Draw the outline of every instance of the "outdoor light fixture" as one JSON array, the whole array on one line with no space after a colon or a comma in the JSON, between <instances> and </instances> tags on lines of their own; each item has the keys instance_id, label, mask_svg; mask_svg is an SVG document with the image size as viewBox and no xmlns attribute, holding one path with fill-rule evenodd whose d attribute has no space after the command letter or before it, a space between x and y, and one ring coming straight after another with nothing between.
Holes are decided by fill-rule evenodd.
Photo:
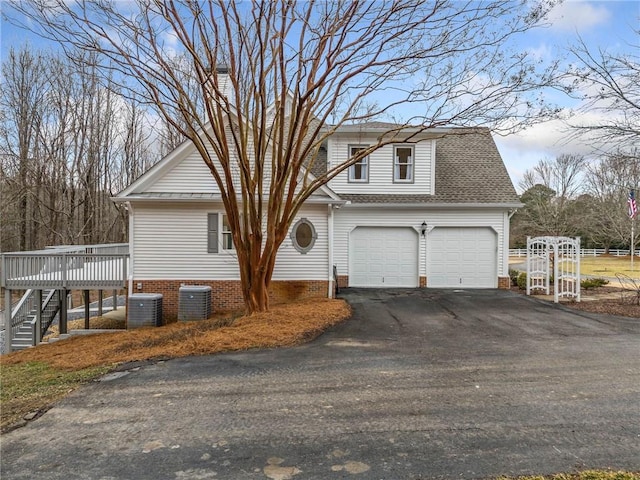
<instances>
[{"instance_id":1,"label":"outdoor light fixture","mask_svg":"<svg viewBox=\"0 0 640 480\"><path fill-rule=\"evenodd\" d=\"M427 229L427 225L425 221L423 221L421 225L420 231L422 236L426 236L425 235Z\"/></svg>"}]
</instances>

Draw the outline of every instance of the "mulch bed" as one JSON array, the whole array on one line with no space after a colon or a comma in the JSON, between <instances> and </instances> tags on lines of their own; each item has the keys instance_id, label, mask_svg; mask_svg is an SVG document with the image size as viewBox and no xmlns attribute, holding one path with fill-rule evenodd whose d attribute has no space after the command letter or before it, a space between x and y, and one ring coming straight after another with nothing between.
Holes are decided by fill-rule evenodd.
<instances>
[{"instance_id":1,"label":"mulch bed","mask_svg":"<svg viewBox=\"0 0 640 480\"><path fill-rule=\"evenodd\" d=\"M629 298L625 299L606 299L578 302L569 302L565 304L571 308L583 311L605 314L615 315L635 318L640 320L640 305L635 304L631 304Z\"/></svg>"},{"instance_id":2,"label":"mulch bed","mask_svg":"<svg viewBox=\"0 0 640 480\"><path fill-rule=\"evenodd\" d=\"M622 316L640 319L640 305L638 304L640 299L638 292L632 290L615 287L605 286L586 290L582 289L581 295L584 299L580 302L568 301L562 301L563 305L574 309L588 312L613 315ZM526 294L525 290L521 290L517 287L512 287L511 290L518 293ZM551 294L553 294L553 288L551 288Z\"/></svg>"}]
</instances>

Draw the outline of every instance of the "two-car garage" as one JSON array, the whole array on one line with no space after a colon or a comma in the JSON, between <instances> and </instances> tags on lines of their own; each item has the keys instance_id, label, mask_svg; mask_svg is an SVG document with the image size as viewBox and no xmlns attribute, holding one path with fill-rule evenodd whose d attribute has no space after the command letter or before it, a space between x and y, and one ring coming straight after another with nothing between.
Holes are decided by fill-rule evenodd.
<instances>
[{"instance_id":1,"label":"two-car garage","mask_svg":"<svg viewBox=\"0 0 640 480\"><path fill-rule=\"evenodd\" d=\"M426 234L426 274L429 287L444 288L495 288L497 284L497 233L490 227L468 227L444 226L431 228ZM419 276L421 257L423 262L425 257L420 255L420 250L425 248L418 231L411 227L364 227L357 227L351 231L349 241L349 285L356 287L417 287L419 283Z\"/></svg>"}]
</instances>

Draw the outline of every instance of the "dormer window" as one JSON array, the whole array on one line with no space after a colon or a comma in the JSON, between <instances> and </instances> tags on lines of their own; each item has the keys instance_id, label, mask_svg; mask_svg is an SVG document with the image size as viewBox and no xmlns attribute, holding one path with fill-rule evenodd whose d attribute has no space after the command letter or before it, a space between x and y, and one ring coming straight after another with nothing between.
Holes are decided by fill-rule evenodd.
<instances>
[{"instance_id":1,"label":"dormer window","mask_svg":"<svg viewBox=\"0 0 640 480\"><path fill-rule=\"evenodd\" d=\"M412 183L414 178L414 146L410 145L402 145L400 146L394 146L394 176L393 181L396 183Z\"/></svg>"},{"instance_id":2,"label":"dormer window","mask_svg":"<svg viewBox=\"0 0 640 480\"><path fill-rule=\"evenodd\" d=\"M360 183L367 183L369 179L369 157L366 156L348 168L348 176L349 182ZM352 158L359 153L359 152L368 148L368 146L356 145L358 146L349 146L349 157Z\"/></svg>"}]
</instances>

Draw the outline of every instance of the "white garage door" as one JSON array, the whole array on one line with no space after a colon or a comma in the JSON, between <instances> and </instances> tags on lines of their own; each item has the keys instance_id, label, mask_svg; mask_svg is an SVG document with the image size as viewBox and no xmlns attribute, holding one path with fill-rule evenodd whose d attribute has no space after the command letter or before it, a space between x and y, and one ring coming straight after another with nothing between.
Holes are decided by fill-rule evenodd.
<instances>
[{"instance_id":1,"label":"white garage door","mask_svg":"<svg viewBox=\"0 0 640 480\"><path fill-rule=\"evenodd\" d=\"M351 232L350 239L350 258L349 285L356 287L418 287L418 233L411 228L358 227Z\"/></svg>"},{"instance_id":2,"label":"white garage door","mask_svg":"<svg viewBox=\"0 0 640 480\"><path fill-rule=\"evenodd\" d=\"M497 288L497 236L494 230L487 228L468 228L436 227L428 235L429 263L427 278L428 287L451 288Z\"/></svg>"}]
</instances>

